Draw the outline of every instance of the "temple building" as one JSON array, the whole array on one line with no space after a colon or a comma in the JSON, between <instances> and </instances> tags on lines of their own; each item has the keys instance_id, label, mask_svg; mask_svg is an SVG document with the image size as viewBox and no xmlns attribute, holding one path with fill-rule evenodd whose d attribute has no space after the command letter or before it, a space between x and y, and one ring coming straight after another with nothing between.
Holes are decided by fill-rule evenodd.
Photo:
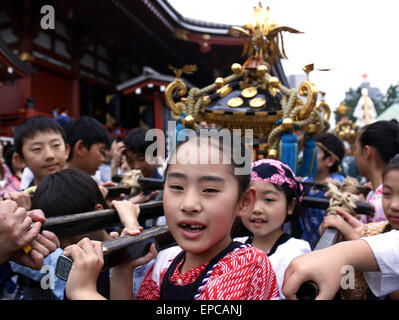
<instances>
[{"instance_id":1,"label":"temple building","mask_svg":"<svg viewBox=\"0 0 399 320\"><path fill-rule=\"evenodd\" d=\"M187 81L199 86L209 83L216 76L226 73L233 62L240 58L242 50L242 39L232 37L227 33L231 26L186 19L165 0L139 0L135 1L109 0L96 1L92 0L0 0L0 124L5 134L25 118L37 114L51 115L52 109L57 108L60 112L64 109L74 118L83 115L93 116L109 127L111 132L123 133L123 129L143 125L162 129L168 112L163 100L163 91L167 81L152 81L134 83L150 69L159 77L175 76L169 66L180 68L185 65L196 64L199 68L193 77L187 76Z\"/></svg>"}]
</instances>

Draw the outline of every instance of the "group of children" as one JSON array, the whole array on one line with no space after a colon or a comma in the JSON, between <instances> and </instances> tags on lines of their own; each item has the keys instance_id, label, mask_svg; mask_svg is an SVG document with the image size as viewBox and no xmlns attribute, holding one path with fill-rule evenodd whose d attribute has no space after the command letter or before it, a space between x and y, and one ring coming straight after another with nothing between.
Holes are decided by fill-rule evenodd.
<instances>
[{"instance_id":1,"label":"group of children","mask_svg":"<svg viewBox=\"0 0 399 320\"><path fill-rule=\"evenodd\" d=\"M398 158L393 158L399 151L399 128L396 122L385 121L377 122L362 128L356 140L354 155L360 174L371 183L372 189L366 200L376 208L375 222L361 221L339 209L334 217L316 209L302 208L301 203L305 194L301 182L287 165L277 160L265 159L254 162L251 171L237 176L234 170L240 166L233 155L234 145L227 146L207 135L198 134L178 144L172 155L177 162L169 163L162 174L145 160L145 150L151 142L144 141L145 132L139 128L131 130L122 143L113 143L115 154L113 161L120 162L123 154L130 169L140 169L145 177L164 179L163 200L165 220L177 245L157 253L153 245L146 256L112 268L110 272L102 270L103 260L102 241L124 235L137 235L142 230L137 221L139 210L136 198L129 201L108 201L105 189L92 179L104 159L104 154L111 145L107 132L95 119L82 117L68 123L64 130L52 119L40 116L28 119L19 127L14 136L16 161L29 167L35 176L30 185L38 186L32 199L21 192L7 193L0 205L0 212L19 211L32 223L26 231L40 239L20 241L17 254L7 255L2 268L7 264L19 278L12 296L18 299L102 299L253 300L293 298L302 281L313 280L321 287L319 298L334 297L340 286L327 277L328 261L340 254L336 246L347 248L360 247L358 260L352 262L361 271L385 271L373 258L374 246L371 254L360 238L373 235L364 230L379 229L372 234L387 232L399 228L399 207ZM37 233L45 218L108 208L115 207L124 228L120 234L106 230L60 240L49 232ZM318 152L318 175L314 182L324 183L344 180L337 173L345 152L342 141L330 133L315 136ZM39 254L36 264L55 266L57 258L62 254L72 258L74 262L67 282L57 278L51 290L43 290L40 280L43 275L24 260ZM311 252L324 229L331 226L340 230L346 242L332 246L329 251ZM370 284L366 275L367 283L375 295L388 294L394 300L399 284L393 291L375 291L376 283L383 281L375 276ZM301 231L294 236L285 227L295 221L300 221ZM22 250L28 242L32 250L21 259ZM220 161L216 163L211 158L212 150L218 152ZM140 280L134 278L143 266L145 271ZM312 274L302 268L301 264L312 267ZM316 262L326 270L315 270ZM337 267L345 260L336 258ZM315 191L313 195L325 196Z\"/></svg>"}]
</instances>

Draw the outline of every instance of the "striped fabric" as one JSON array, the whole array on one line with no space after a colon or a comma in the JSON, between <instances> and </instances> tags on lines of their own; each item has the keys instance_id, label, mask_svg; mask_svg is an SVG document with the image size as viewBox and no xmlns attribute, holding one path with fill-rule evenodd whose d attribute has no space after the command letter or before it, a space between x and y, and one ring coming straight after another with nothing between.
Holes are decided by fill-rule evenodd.
<instances>
[{"instance_id":1,"label":"striped fabric","mask_svg":"<svg viewBox=\"0 0 399 320\"><path fill-rule=\"evenodd\" d=\"M246 247L234 251L225 256L215 267L206 285L201 291L198 300L263 300L278 299L279 293L276 277L271 265L266 255L259 249L252 247ZM142 300L159 300L160 285L168 267L176 256L180 251L175 247L166 250L158 255L157 260L148 272L137 294L137 299ZM171 281L177 285L186 285L196 280L197 278L206 267L207 262L183 274L179 272L181 261L171 277Z\"/></svg>"}]
</instances>

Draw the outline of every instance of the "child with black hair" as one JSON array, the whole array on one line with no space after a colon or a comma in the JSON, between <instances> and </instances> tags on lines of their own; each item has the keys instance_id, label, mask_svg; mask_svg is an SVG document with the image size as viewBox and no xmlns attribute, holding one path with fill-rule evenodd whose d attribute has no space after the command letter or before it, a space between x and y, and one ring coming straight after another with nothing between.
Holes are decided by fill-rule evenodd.
<instances>
[{"instance_id":1,"label":"child with black hair","mask_svg":"<svg viewBox=\"0 0 399 320\"><path fill-rule=\"evenodd\" d=\"M154 143L153 141L146 141L145 137L147 132L140 127L136 127L129 131L123 142L123 147L119 143L119 148L126 159L127 164L131 170L140 170L144 177L162 180L163 176L158 170L157 165L148 162L146 158L146 152L148 147ZM162 200L163 194L163 190L154 190L153 192L149 191L140 194L140 197L146 201L150 199L157 201ZM145 229L153 226L165 224L164 216L159 218L146 221ZM156 158L157 154L151 155Z\"/></svg>"},{"instance_id":2,"label":"child with black hair","mask_svg":"<svg viewBox=\"0 0 399 320\"><path fill-rule=\"evenodd\" d=\"M389 162L399 151L399 128L398 124L392 121L378 121L364 127L359 132L354 147L354 156L360 175L364 177L371 182L372 189L367 196L366 201L375 207L375 213L373 217L363 217L362 222L374 222L386 220L381 202L382 196L382 173Z\"/></svg>"},{"instance_id":3,"label":"child with black hair","mask_svg":"<svg viewBox=\"0 0 399 320\"><path fill-rule=\"evenodd\" d=\"M342 267L352 266L356 272L362 272L369 288L376 297L382 297L387 294L390 299L399 299L399 293L399 183L399 155L396 155L382 172L383 184L382 205L388 221L370 223L366 229L371 229L379 225L380 232L376 234L374 229L373 235L358 237L348 241L343 241L330 247L303 255L295 259L288 267L285 276L283 287L283 291L287 297L293 299L301 284L309 280L315 282L320 290L316 299L333 299L342 284ZM353 228L359 226L359 221L344 211L337 209L338 216L329 216L323 228L328 226L339 228L345 238L349 236L348 228L345 224ZM355 289L357 289L357 281L355 281Z\"/></svg>"},{"instance_id":4,"label":"child with black hair","mask_svg":"<svg viewBox=\"0 0 399 320\"><path fill-rule=\"evenodd\" d=\"M109 146L110 141L108 132L99 121L91 117L83 116L71 121L65 126L65 130L68 143L70 145L71 151L67 160L67 168L77 168L93 176L96 172L103 161L105 151Z\"/></svg>"},{"instance_id":5,"label":"child with black hair","mask_svg":"<svg viewBox=\"0 0 399 320\"><path fill-rule=\"evenodd\" d=\"M345 152L344 144L338 137L331 133L324 133L314 136L317 146L317 176L314 181L309 177L304 177L303 182L313 182L326 184L332 182L330 183L341 184L345 178L337 172L340 171L340 164ZM303 222L303 232L301 238L304 240L308 241L312 249L315 247L320 238L319 231L319 227L322 222L326 214L325 210L313 208L304 208L303 213L303 217L299 220ZM314 189L309 192L308 196L324 198L324 191L322 190Z\"/></svg>"},{"instance_id":6,"label":"child with black hair","mask_svg":"<svg viewBox=\"0 0 399 320\"><path fill-rule=\"evenodd\" d=\"M251 245L264 251L267 255L272 265L276 275L280 293L280 299L285 299L281 289L284 277L285 270L292 259L311 250L308 242L298 239L292 237L283 231L283 224L288 221L298 219L301 214L302 209L301 202L303 198L302 186L290 168L281 161L268 159L254 161L251 176L251 183L256 188L257 194L257 199L255 203L254 210L248 215L241 217L242 224L250 231L252 235L248 237L235 238L236 241L240 241Z\"/></svg>"},{"instance_id":7,"label":"child with black hair","mask_svg":"<svg viewBox=\"0 0 399 320\"><path fill-rule=\"evenodd\" d=\"M104 198L96 182L87 173L75 168L62 170L54 174L48 175L44 178L38 186L32 200L32 209L40 209L44 212L46 217L54 217L97 210L103 210L107 208ZM18 299L63 299L66 282L54 276L54 272L57 259L63 252L63 248L78 242L83 238L87 237L93 240L104 241L111 239L110 235L104 230L100 230L88 234L65 238L60 240L60 247L53 253L47 257L44 261L45 272L43 273L26 268L14 263L11 264L13 271L20 274L19 281L20 289ZM132 234L139 234L139 226L137 222L137 216L130 216L119 214L121 221L124 226L129 226L129 232ZM103 272L100 276L99 280L97 284L99 291L109 298L109 276L107 272ZM54 281L53 285L51 289L44 290L41 286L40 282L44 276ZM127 206L133 206L131 202L123 201Z\"/></svg>"},{"instance_id":8,"label":"child with black hair","mask_svg":"<svg viewBox=\"0 0 399 320\"><path fill-rule=\"evenodd\" d=\"M38 185L46 175L57 172L63 169L70 149L66 139L65 133L61 126L53 119L41 115L26 119L16 130L14 136L14 142L16 154L15 160L30 168L33 173L34 177L29 186Z\"/></svg>"},{"instance_id":9,"label":"child with black hair","mask_svg":"<svg viewBox=\"0 0 399 320\"><path fill-rule=\"evenodd\" d=\"M20 190L20 185L21 181L22 173L25 167L25 165L21 163L16 160L16 156L17 156L14 145L10 145L5 148L4 149L4 157L5 163L10 171L10 174L11 172L14 183L15 190Z\"/></svg>"},{"instance_id":10,"label":"child with black hair","mask_svg":"<svg viewBox=\"0 0 399 320\"><path fill-rule=\"evenodd\" d=\"M15 155L16 155L14 146L10 145L4 148L4 158L2 155L2 149L3 147L0 143L0 199L7 193L20 190L20 180L23 168L20 167L15 160Z\"/></svg>"},{"instance_id":11,"label":"child with black hair","mask_svg":"<svg viewBox=\"0 0 399 320\"><path fill-rule=\"evenodd\" d=\"M156 165L151 164L146 161L145 154L147 149L154 141L146 141L145 137L146 135L146 131L140 128L135 128L129 131L124 140L124 144L126 148L123 153L126 157L127 162L131 170L137 169L141 171L144 177L158 179L162 179L162 175L158 171ZM154 155L155 157L158 155Z\"/></svg>"},{"instance_id":12,"label":"child with black hair","mask_svg":"<svg viewBox=\"0 0 399 320\"><path fill-rule=\"evenodd\" d=\"M385 168L382 174L382 207L388 220L364 224L344 210L337 210L339 215L327 215L320 227L320 232L323 232L326 228L331 227L338 229L345 241L352 240L357 240L363 237L367 237L388 232L392 230L399 230L399 154L393 158ZM348 290L341 290L341 294L344 299L359 300L375 298L370 293L364 279L361 274L356 274L355 284L354 289ZM388 297L390 299L399 300L399 291L396 292L391 292Z\"/></svg>"}]
</instances>

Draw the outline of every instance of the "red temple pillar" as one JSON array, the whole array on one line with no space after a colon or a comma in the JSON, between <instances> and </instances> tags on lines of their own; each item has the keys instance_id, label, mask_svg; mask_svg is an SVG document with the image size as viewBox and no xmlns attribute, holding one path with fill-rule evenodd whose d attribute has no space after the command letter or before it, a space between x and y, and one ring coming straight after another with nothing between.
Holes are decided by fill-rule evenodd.
<instances>
[{"instance_id":1,"label":"red temple pillar","mask_svg":"<svg viewBox=\"0 0 399 320\"><path fill-rule=\"evenodd\" d=\"M163 104L161 95L158 93L154 93L154 127L163 131L164 131L164 127L163 120L164 122L163 109Z\"/></svg>"}]
</instances>

